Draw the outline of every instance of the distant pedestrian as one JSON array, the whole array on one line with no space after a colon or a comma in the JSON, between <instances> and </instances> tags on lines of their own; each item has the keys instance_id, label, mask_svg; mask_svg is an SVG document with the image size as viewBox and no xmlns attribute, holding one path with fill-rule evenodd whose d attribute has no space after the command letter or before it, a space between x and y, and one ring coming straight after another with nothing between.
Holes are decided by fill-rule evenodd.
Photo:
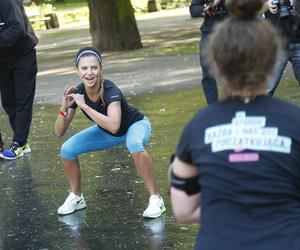
<instances>
[{"instance_id":1,"label":"distant pedestrian","mask_svg":"<svg viewBox=\"0 0 300 250\"><path fill-rule=\"evenodd\" d=\"M58 210L58 215L65 215L87 207L81 191L81 175L78 155L88 152L99 151L114 147L119 144L125 143L132 157L138 173L144 182L150 194L149 204L142 217L153 218L159 217L166 210L162 198L158 193L156 186L154 168L153 162L144 147L147 143L150 137L151 131L151 126L147 117L134 107L129 106L125 98L118 87L111 81L103 78L102 69L102 58L100 53L94 47L88 47L79 50L76 57L75 64L77 73L82 83L75 87L70 87L65 91L62 103L55 125L55 134L59 137L64 135L75 115L76 108L79 107L87 118L94 122L94 125L81 131L74 135L63 144L61 148L61 153L62 161L65 173L68 179L71 191L64 203Z\"/></svg>"},{"instance_id":2,"label":"distant pedestrian","mask_svg":"<svg viewBox=\"0 0 300 250\"><path fill-rule=\"evenodd\" d=\"M0 3L0 88L2 105L8 116L10 125L13 131L12 145L1 153L0 157L10 160L15 159L31 152L28 142L28 138L32 117L33 102L36 84L37 64L35 47L38 42L30 23L26 15L22 2L19 0L1 0Z\"/></svg>"}]
</instances>

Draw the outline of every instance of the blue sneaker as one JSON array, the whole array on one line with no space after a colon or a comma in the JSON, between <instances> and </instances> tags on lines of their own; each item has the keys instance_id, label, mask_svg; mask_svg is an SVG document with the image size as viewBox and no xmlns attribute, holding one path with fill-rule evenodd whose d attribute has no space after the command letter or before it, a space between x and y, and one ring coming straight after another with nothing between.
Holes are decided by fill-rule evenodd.
<instances>
[{"instance_id":1,"label":"blue sneaker","mask_svg":"<svg viewBox=\"0 0 300 250\"><path fill-rule=\"evenodd\" d=\"M9 160L13 160L23 156L24 155L22 147L16 142L14 142L8 149L4 150L0 156L1 158Z\"/></svg>"}]
</instances>

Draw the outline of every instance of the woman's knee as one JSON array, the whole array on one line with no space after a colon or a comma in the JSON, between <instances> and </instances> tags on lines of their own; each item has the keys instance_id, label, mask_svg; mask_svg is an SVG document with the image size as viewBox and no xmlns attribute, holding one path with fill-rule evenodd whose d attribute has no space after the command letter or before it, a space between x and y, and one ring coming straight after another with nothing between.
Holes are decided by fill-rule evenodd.
<instances>
[{"instance_id":1,"label":"woman's knee","mask_svg":"<svg viewBox=\"0 0 300 250\"><path fill-rule=\"evenodd\" d=\"M63 143L63 145L61 147L61 157L62 157L69 160L74 160L76 159L76 155L74 151L74 145L73 145L67 141L68 142Z\"/></svg>"},{"instance_id":2,"label":"woman's knee","mask_svg":"<svg viewBox=\"0 0 300 250\"><path fill-rule=\"evenodd\" d=\"M138 139L132 140L134 139L128 139L130 140L126 140L126 145L128 150L131 154L139 152L141 152L145 151L144 145L142 140Z\"/></svg>"}]
</instances>

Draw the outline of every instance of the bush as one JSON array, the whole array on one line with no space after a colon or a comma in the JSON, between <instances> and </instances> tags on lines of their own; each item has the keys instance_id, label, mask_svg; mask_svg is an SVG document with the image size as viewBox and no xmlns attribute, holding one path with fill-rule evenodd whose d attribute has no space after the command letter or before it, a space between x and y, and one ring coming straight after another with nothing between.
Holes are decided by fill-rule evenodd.
<instances>
[{"instance_id":1,"label":"bush","mask_svg":"<svg viewBox=\"0 0 300 250\"><path fill-rule=\"evenodd\" d=\"M189 5L190 1L188 0L161 0L161 3L162 9L172 9L181 7L185 7Z\"/></svg>"}]
</instances>

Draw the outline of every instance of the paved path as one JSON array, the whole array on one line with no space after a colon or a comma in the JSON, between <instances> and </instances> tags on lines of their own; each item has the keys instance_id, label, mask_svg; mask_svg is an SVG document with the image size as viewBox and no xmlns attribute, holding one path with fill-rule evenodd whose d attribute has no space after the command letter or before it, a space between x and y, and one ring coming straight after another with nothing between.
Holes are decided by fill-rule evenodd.
<instances>
[{"instance_id":1,"label":"paved path","mask_svg":"<svg viewBox=\"0 0 300 250\"><path fill-rule=\"evenodd\" d=\"M200 86L201 76L198 55L171 56L124 59L124 52L104 53L104 73L106 78L115 82L122 90L126 94L134 94L157 91L171 91L175 89L193 86ZM78 84L78 79L74 70L74 56L80 47L90 46L92 42L89 32L89 23L81 24L80 25L53 30L42 31L36 32L40 38L40 42L37 49L38 53L39 74L37 80L37 88L36 92L35 103L45 103L60 104L62 93L66 86L72 84ZM199 40L199 27L201 23L202 19L191 19L188 8L182 8L180 9L150 13L137 17L137 22L144 45L149 46L153 46L157 44L158 47L168 46L175 46L180 42L184 43ZM291 75L291 65L289 63L286 72Z\"/></svg>"},{"instance_id":2,"label":"paved path","mask_svg":"<svg viewBox=\"0 0 300 250\"><path fill-rule=\"evenodd\" d=\"M156 57L125 59L120 59L116 53L104 54L104 73L106 78L115 82L122 90L126 94L132 94L164 90L171 91L176 88L181 88L200 84L200 71L198 55ZM78 83L78 79L74 72L73 58L79 48L85 46L91 45L91 38L89 34L88 24L82 24L76 27L69 27L56 30L40 31L37 33L40 38L40 42L37 49L38 53L39 72L37 80L37 86L35 103L52 103L57 104L61 102L61 95L66 85ZM154 39L159 40L160 46L172 46L172 38L178 39L178 33L189 33L185 38L188 42L199 39L199 33L200 19L191 19L187 8L168 11L163 11L156 13L150 13L136 18L142 39L145 43Z\"/></svg>"}]
</instances>

